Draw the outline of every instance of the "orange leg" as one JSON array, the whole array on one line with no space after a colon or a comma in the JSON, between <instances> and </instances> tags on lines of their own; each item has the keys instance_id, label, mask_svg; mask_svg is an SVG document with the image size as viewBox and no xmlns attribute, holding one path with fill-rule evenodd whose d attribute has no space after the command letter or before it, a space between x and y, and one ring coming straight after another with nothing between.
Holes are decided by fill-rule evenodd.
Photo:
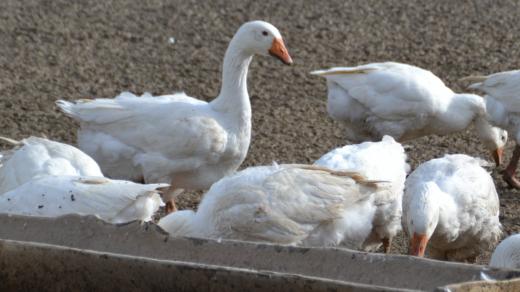
<instances>
[{"instance_id":1,"label":"orange leg","mask_svg":"<svg viewBox=\"0 0 520 292\"><path fill-rule=\"evenodd\" d=\"M503 179L507 182L509 186L515 188L520 189L520 182L516 177L515 175L518 164L520 157L520 146L518 145L517 144L514 150L513 155L508 166L506 168L503 173Z\"/></svg>"},{"instance_id":2,"label":"orange leg","mask_svg":"<svg viewBox=\"0 0 520 292\"><path fill-rule=\"evenodd\" d=\"M176 212L178 210L176 205L174 199L172 199L166 202L165 210L167 214L174 212Z\"/></svg>"},{"instance_id":3,"label":"orange leg","mask_svg":"<svg viewBox=\"0 0 520 292\"><path fill-rule=\"evenodd\" d=\"M178 210L176 205L175 202L175 198L179 195L185 190L182 189L174 188L172 183L169 188L162 194L162 198L165 203L165 210L167 214L174 212Z\"/></svg>"},{"instance_id":4,"label":"orange leg","mask_svg":"<svg viewBox=\"0 0 520 292\"><path fill-rule=\"evenodd\" d=\"M384 251L387 254L391 253L390 252L391 247L392 243L392 238L384 238L382 239Z\"/></svg>"}]
</instances>

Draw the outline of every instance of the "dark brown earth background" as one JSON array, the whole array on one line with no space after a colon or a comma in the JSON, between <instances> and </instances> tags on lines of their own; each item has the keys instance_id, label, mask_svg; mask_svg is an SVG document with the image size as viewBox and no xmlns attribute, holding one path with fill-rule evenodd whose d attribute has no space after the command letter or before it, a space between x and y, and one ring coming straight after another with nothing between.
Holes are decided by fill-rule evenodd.
<instances>
[{"instance_id":1,"label":"dark brown earth background","mask_svg":"<svg viewBox=\"0 0 520 292\"><path fill-rule=\"evenodd\" d=\"M247 159L243 166L268 164L272 161L310 163L331 149L346 144L341 127L326 115L326 81L307 73L312 70L333 66L346 66L390 60L413 64L431 70L458 92L463 89L456 81L462 77L478 73L484 74L511 69L520 68L520 8L517 1L376 1L347 1L343 0L321 1L242 1L238 0L200 1L173 0L129 1L71 1L1 0L0 5L0 135L18 139L33 135L42 136L69 143L75 143L77 124L57 111L53 101L64 98L70 100L92 97L112 97L123 91L138 93L166 94L179 91L210 101L219 92L221 63L227 44L239 26L246 21L260 19L273 23L280 30L295 64L289 68L273 58L256 57L250 69L248 86L253 109L253 140ZM408 143L411 147L408 152L412 166L447 153L464 153L490 159L472 133L461 133L446 137L431 136ZM507 187L500 177L499 170L493 172L501 202L501 220L507 234L520 232L520 193ZM185 195L180 207L194 207L198 201L198 195ZM401 238L394 243L394 251L406 252ZM509 142L507 150L507 160L511 155L513 143ZM489 255L483 255L479 262L486 263ZM175 37L175 45L168 42L170 37ZM2 150L10 146L1 143Z\"/></svg>"}]
</instances>

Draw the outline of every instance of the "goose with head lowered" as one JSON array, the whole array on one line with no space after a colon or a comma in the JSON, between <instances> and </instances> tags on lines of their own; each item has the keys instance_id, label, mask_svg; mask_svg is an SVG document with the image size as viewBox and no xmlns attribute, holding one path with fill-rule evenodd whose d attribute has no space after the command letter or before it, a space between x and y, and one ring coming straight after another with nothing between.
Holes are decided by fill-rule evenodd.
<instances>
[{"instance_id":1,"label":"goose with head lowered","mask_svg":"<svg viewBox=\"0 0 520 292\"><path fill-rule=\"evenodd\" d=\"M403 227L410 239L410 255L424 256L427 246L429 247L429 256L433 258L474 262L477 256L484 251L491 250L494 245L500 238L502 233L499 218L499 198L492 177L482 166L488 164L485 161L462 154L454 154L431 160L422 164L411 173L406 180L403 201Z\"/></svg>"},{"instance_id":2,"label":"goose with head lowered","mask_svg":"<svg viewBox=\"0 0 520 292\"><path fill-rule=\"evenodd\" d=\"M251 139L251 107L247 87L247 75L249 65L254 55L273 55L286 64L291 64L292 60L285 46L280 33L273 25L262 21L252 21L242 25L231 40L224 58L221 89L219 94L211 103L190 97L183 93L161 96L144 95L139 97L129 93L123 93L113 99L80 100L73 102L61 100L56 102L62 111L80 122L81 127L78 134L78 143L80 148L96 160L105 174L110 177L134 180L143 180L147 183L171 183L171 189L163 196L167 204L167 211L173 211L175 207L173 198L183 189L206 189L219 179L234 172L245 159Z\"/></svg>"},{"instance_id":3,"label":"goose with head lowered","mask_svg":"<svg viewBox=\"0 0 520 292\"><path fill-rule=\"evenodd\" d=\"M472 83L469 88L480 90L486 94L485 98L489 120L494 124L508 130L515 139L516 145L511 159L503 174L504 180L512 187L520 189L520 182L515 175L520 157L520 70L513 70L496 73L486 76L469 76L461 80Z\"/></svg>"},{"instance_id":4,"label":"goose with head lowered","mask_svg":"<svg viewBox=\"0 0 520 292\"><path fill-rule=\"evenodd\" d=\"M275 165L251 167L224 178L214 184L204 196L196 212L189 210L178 211L161 218L158 225L173 236L183 236L220 239L234 239L306 246L334 246L341 245L349 248L360 249L371 230L372 218L376 210L373 201L374 194L387 188L385 183L367 180L357 173L332 170L324 167L312 165Z\"/></svg>"},{"instance_id":5,"label":"goose with head lowered","mask_svg":"<svg viewBox=\"0 0 520 292\"><path fill-rule=\"evenodd\" d=\"M503 148L507 140L507 131L492 127L487 120L485 103L482 97L474 94L463 94L455 93L430 71L411 65L392 62L366 64L354 67L339 67L311 72L327 79L328 93L328 102L327 107L330 117L346 125L347 139L357 143L365 141L376 141L381 139L384 135L388 135L401 142L429 135L445 135L465 130L474 123L478 135L485 147L491 151L496 163L500 164Z\"/></svg>"},{"instance_id":6,"label":"goose with head lowered","mask_svg":"<svg viewBox=\"0 0 520 292\"><path fill-rule=\"evenodd\" d=\"M384 136L381 142L365 142L360 144L350 145L335 149L322 156L315 164L339 171L344 171L355 172L371 180L382 181L386 181L389 187L375 193L373 203L376 210L371 219L371 223L365 226L369 232L369 236L365 239L362 249L366 251L376 251L382 244L386 253L390 252L392 239L401 231L402 200L406 176L410 169L406 159L405 151L402 145L389 136Z\"/></svg>"}]
</instances>

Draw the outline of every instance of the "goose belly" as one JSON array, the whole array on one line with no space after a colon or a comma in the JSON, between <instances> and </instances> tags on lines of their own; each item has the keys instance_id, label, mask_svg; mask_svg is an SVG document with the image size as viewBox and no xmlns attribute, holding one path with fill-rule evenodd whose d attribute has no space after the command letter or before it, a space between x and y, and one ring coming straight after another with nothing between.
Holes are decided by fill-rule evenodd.
<instances>
[{"instance_id":1,"label":"goose belly","mask_svg":"<svg viewBox=\"0 0 520 292\"><path fill-rule=\"evenodd\" d=\"M115 179L120 179L136 181L143 181L143 172L142 168L134 163L133 158L139 153L136 149L125 144L111 136L100 132L88 130L80 130L78 133L78 144L80 149L94 159L99 165L103 173L108 177Z\"/></svg>"},{"instance_id":2,"label":"goose belly","mask_svg":"<svg viewBox=\"0 0 520 292\"><path fill-rule=\"evenodd\" d=\"M367 109L360 103L350 96L348 92L333 82L329 82L328 87L328 91L327 110L330 116L335 120L343 122L353 121L360 120L364 119Z\"/></svg>"},{"instance_id":3,"label":"goose belly","mask_svg":"<svg viewBox=\"0 0 520 292\"><path fill-rule=\"evenodd\" d=\"M205 190L210 188L212 184L216 182L226 176L233 174L238 168L242 162L242 161L233 161L223 162L219 164L207 165L202 166L193 171L173 173L171 181L173 186L177 188L192 190Z\"/></svg>"}]
</instances>

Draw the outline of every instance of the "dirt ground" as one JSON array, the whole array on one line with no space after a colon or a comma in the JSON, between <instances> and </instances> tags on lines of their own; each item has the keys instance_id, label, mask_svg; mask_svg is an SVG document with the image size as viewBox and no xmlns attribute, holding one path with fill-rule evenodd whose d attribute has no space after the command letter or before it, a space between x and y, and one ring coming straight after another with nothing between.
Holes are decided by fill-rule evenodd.
<instances>
[{"instance_id":1,"label":"dirt ground","mask_svg":"<svg viewBox=\"0 0 520 292\"><path fill-rule=\"evenodd\" d=\"M462 90L457 78L477 73L488 73L520 67L520 44L517 40L520 30L518 1L452 1L405 1L351 0L307 1L303 0L281 1L224 0L212 1L182 0L118 1L74 1L2 0L0 4L0 135L19 139L32 135L44 135L59 141L75 143L77 124L57 111L53 101L63 98L71 100L88 97L112 97L125 90L141 93L165 94L182 90L189 95L209 100L218 93L220 81L220 67L227 44L238 27L245 21L259 19L269 21L280 29L296 65L288 67L273 58L256 57L250 69L249 86L253 110L253 136L251 148L243 167L278 162L312 162L330 149L346 144L341 127L326 115L326 89L324 79L307 74L311 70L337 65L350 65L390 60L414 64L431 70L456 90ZM461 133L447 137L426 137L410 143L409 158L414 167L420 162L449 153L462 153L489 158L472 133ZM501 201L501 220L507 234L520 232L519 192L508 188L499 176L499 169L493 171ZM199 198L195 195L186 195L180 207L194 206ZM406 252L401 238L394 243L395 251ZM513 145L510 141L507 152L509 158ZM485 263L489 255L483 255L479 262ZM170 36L175 38L175 44L168 43Z\"/></svg>"}]
</instances>

